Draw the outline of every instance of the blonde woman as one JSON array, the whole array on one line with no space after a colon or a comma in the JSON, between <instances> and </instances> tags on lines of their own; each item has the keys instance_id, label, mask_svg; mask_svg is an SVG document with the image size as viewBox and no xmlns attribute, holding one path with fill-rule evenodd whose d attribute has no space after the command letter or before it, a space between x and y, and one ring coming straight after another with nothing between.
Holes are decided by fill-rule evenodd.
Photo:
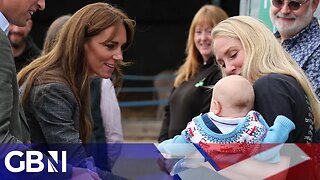
<instances>
[{"instance_id":1,"label":"blonde woman","mask_svg":"<svg viewBox=\"0 0 320 180\"><path fill-rule=\"evenodd\" d=\"M222 22L214 28L212 32L213 44L213 50L217 60L226 75L231 75L236 74L241 75L250 81L253 85L255 93L255 100L254 109L262 114L269 126L273 124L276 116L283 115L292 120L295 125L296 129L290 133L287 143L310 143L314 142L315 127L320 127L320 113L319 102L310 82L296 63L289 54L285 51L269 29L265 27L262 23L252 17L242 16L237 17L232 17ZM252 170L247 174L252 175L256 173ZM304 171L307 179L310 172ZM265 167L259 164L251 167ZM257 172L261 174L268 172L266 168L264 172Z\"/></svg>"},{"instance_id":2,"label":"blonde woman","mask_svg":"<svg viewBox=\"0 0 320 180\"><path fill-rule=\"evenodd\" d=\"M190 28L186 48L186 56L184 64L181 66L176 74L177 76L174 83L174 89L169 98L169 104L165 108L165 116L163 122L161 131L158 140L161 142L167 139L172 138L183 130L191 119L201 113L208 112L209 110L211 98L211 93L205 86L214 85L221 77L220 69L215 61L211 47L211 42L212 42L210 34L213 27L221 21L228 17L226 13L219 7L212 5L205 5L199 9L192 21Z\"/></svg>"}]
</instances>

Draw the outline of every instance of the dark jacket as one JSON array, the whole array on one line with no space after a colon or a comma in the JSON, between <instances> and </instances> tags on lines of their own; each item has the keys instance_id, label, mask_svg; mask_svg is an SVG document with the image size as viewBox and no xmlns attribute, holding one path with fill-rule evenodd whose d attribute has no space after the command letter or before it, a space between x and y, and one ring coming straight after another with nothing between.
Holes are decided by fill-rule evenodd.
<instances>
[{"instance_id":1,"label":"dark jacket","mask_svg":"<svg viewBox=\"0 0 320 180\"><path fill-rule=\"evenodd\" d=\"M26 47L20 56L14 57L15 67L16 65L16 71L17 73L24 67L30 63L34 59L40 55L41 51L33 41L31 37L29 36L27 39L26 43Z\"/></svg>"},{"instance_id":2,"label":"dark jacket","mask_svg":"<svg viewBox=\"0 0 320 180\"><path fill-rule=\"evenodd\" d=\"M209 87L215 84L221 77L220 70L214 58L211 58L206 65L202 65L200 68L199 73L193 78L183 83L178 87L173 90L169 98L169 103L165 110L165 117L163 121L162 128L158 140L160 142L167 139L172 138L176 135L180 134L182 130L186 127L187 123L192 120L192 118L197 116L201 113L205 113L209 111L212 93Z\"/></svg>"}]
</instances>

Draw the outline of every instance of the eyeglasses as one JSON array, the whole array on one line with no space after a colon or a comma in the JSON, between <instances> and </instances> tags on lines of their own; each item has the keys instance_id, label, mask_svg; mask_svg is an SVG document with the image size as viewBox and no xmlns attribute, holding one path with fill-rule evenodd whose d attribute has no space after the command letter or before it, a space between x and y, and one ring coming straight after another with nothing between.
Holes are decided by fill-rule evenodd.
<instances>
[{"instance_id":1,"label":"eyeglasses","mask_svg":"<svg viewBox=\"0 0 320 180\"><path fill-rule=\"evenodd\" d=\"M295 1L289 1L287 5L288 6L290 10L297 10L304 4L309 0L306 0L306 1L302 3ZM277 8L281 8L283 7L285 3L284 4L284 0L272 0L272 5L276 7Z\"/></svg>"}]
</instances>

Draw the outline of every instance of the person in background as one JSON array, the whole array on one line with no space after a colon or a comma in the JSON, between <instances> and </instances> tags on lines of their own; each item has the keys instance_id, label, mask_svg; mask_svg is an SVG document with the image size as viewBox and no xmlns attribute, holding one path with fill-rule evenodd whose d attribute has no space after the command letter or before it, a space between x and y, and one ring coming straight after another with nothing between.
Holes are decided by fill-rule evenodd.
<instances>
[{"instance_id":1,"label":"person in background","mask_svg":"<svg viewBox=\"0 0 320 180\"><path fill-rule=\"evenodd\" d=\"M105 128L105 135L106 143L119 143L123 142L123 135L121 121L121 114L119 104L116 95L115 89L113 84L111 80L109 79L103 79L101 82L101 94L100 107L102 115L103 123L103 124Z\"/></svg>"},{"instance_id":2,"label":"person in background","mask_svg":"<svg viewBox=\"0 0 320 180\"><path fill-rule=\"evenodd\" d=\"M101 96L100 105L102 121L104 129L105 137L105 142L108 143L108 153L110 160L110 165L113 166L120 153L121 149L121 144L124 141L121 120L121 113L119 103L116 94L115 88L113 82L109 79L102 79L101 84Z\"/></svg>"},{"instance_id":3,"label":"person in background","mask_svg":"<svg viewBox=\"0 0 320 180\"><path fill-rule=\"evenodd\" d=\"M91 158L86 156L86 152L82 145L90 142L93 124L92 123L90 99L90 78L97 76L104 78L110 78L115 68L121 65L123 59L122 50L126 48L133 41L134 28L135 22L127 17L127 15L120 10L106 3L94 3L85 6L72 15L70 19L66 21L59 33L58 39L52 50L36 59L31 63L20 71L18 75L18 81L20 88L22 100L31 131L31 142L37 144L46 144L50 150L56 144L65 144L80 145L67 149L73 152L68 154L68 158L73 160L74 165L91 169L96 170L101 178L106 179L110 178L117 179L122 179L104 171L100 171L95 165Z\"/></svg>"},{"instance_id":4,"label":"person in background","mask_svg":"<svg viewBox=\"0 0 320 180\"><path fill-rule=\"evenodd\" d=\"M224 163L234 164L241 159L247 158L255 156L255 159L266 161L272 163L276 163L280 162L279 149L271 152L258 154L260 149L267 149L263 146L257 146L261 144L273 145L286 142L289 134L295 127L292 121L283 116L277 116L273 126L269 127L263 118L258 112L253 110L254 100L254 91L250 82L242 76L236 75L231 75L223 78L218 81L213 88L211 104L209 112L197 116L190 121L185 129L181 133L181 135L176 135L174 138L163 141L158 146L159 152L167 154L177 157L186 156L198 150L200 151L204 158L194 161L186 161L194 167L200 166L206 161L216 163L211 163L216 170L220 170ZM175 174L180 172L183 168L177 168L186 164L182 159L175 167ZM189 142L190 146L181 145L181 143L185 144Z\"/></svg>"},{"instance_id":5,"label":"person in background","mask_svg":"<svg viewBox=\"0 0 320 180\"><path fill-rule=\"evenodd\" d=\"M320 99L320 35L320 25L318 19L314 15L319 3L319 0L308 0L292 1L288 2L281 0L271 0L270 14L270 18L277 30L276 34L274 35L278 38L282 45L304 71L307 76L311 82L313 86L315 92ZM320 128L316 132L316 141L320 143Z\"/></svg>"},{"instance_id":6,"label":"person in background","mask_svg":"<svg viewBox=\"0 0 320 180\"><path fill-rule=\"evenodd\" d=\"M262 23L252 17L244 16L231 17L220 23L212 29L213 46L213 50L217 60L226 75L240 75L246 78L253 84L255 95L254 109L260 113L265 119L268 125L271 126L278 115L283 115L292 120L296 128L290 134L286 143L310 143L314 142L314 136L315 128L320 127L320 104L310 82L302 70L288 53L283 48L269 29ZM253 176L254 172L247 172Z\"/></svg>"},{"instance_id":7,"label":"person in background","mask_svg":"<svg viewBox=\"0 0 320 180\"><path fill-rule=\"evenodd\" d=\"M100 159L99 154L107 152L108 158L108 166L102 166L105 169L110 170L113 166L115 162L120 154L123 141L123 136L121 120L121 114L119 104L116 96L115 89L113 83L110 78L106 79L98 77L94 77L92 80L90 85L91 89L91 111L94 124L92 136L92 143L97 143L101 145L96 149L100 152L93 153L98 156L94 158L99 162L99 164L103 165L105 160ZM103 148L102 144L106 144ZM117 76L116 74L112 77Z\"/></svg>"},{"instance_id":8,"label":"person in background","mask_svg":"<svg viewBox=\"0 0 320 180\"><path fill-rule=\"evenodd\" d=\"M8 38L9 38L13 53L16 68L16 72L18 72L25 66L31 62L32 60L40 55L41 51L33 41L31 36L29 34L32 28L33 24L32 20L30 19L29 19L24 27L20 27L10 23L9 27L9 31Z\"/></svg>"},{"instance_id":9,"label":"person in background","mask_svg":"<svg viewBox=\"0 0 320 180\"><path fill-rule=\"evenodd\" d=\"M228 17L224 10L214 5L205 5L200 8L194 17L190 26L186 49L185 51L187 56L183 65L178 69L172 92L169 98L169 102L165 109L165 115L159 137L157 141L161 142L167 139L172 138L180 133L191 119L201 113L209 112L211 92L207 90L206 86L214 85L221 77L221 72L215 60L211 47L211 36L210 34L213 27L221 21Z\"/></svg>"},{"instance_id":10,"label":"person in background","mask_svg":"<svg viewBox=\"0 0 320 180\"><path fill-rule=\"evenodd\" d=\"M71 15L67 14L68 15L63 15L57 18L52 22L47 31L46 34L43 45L42 52L41 54L44 55L50 52L53 48L58 39L58 36L60 31L62 27L65 23L66 21L70 19Z\"/></svg>"}]
</instances>

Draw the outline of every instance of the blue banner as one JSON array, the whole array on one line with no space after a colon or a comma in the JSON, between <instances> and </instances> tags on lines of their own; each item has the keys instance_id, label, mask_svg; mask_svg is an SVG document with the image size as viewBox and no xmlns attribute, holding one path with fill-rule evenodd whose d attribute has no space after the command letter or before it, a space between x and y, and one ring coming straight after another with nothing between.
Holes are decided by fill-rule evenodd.
<instances>
[{"instance_id":1,"label":"blue banner","mask_svg":"<svg viewBox=\"0 0 320 180\"><path fill-rule=\"evenodd\" d=\"M176 157L160 153L156 144L150 143L126 143L124 144L88 144L84 145L74 144L63 144L46 146L40 145L34 145L12 144L0 145L0 179L53 179L57 180L70 179L77 167L94 172L102 179L164 180L169 179L197 180L208 179L237 179L241 177L260 179L274 178L301 179L320 179L320 144L281 144L269 145L259 147L252 146L248 149L255 149L260 148L258 152L246 154L236 153L232 151L223 154L214 151L220 148L218 144L206 144L206 149L200 149L205 146L195 144L195 153L181 157ZM110 157L107 152L108 148L117 149L119 153L114 157ZM268 157L276 153L280 157L276 161L270 162ZM79 154L79 148L84 149L86 154ZM228 149L239 146L235 144L233 145L228 145ZM222 148L226 149L225 144ZM110 159L116 160L111 162Z\"/></svg>"}]
</instances>

